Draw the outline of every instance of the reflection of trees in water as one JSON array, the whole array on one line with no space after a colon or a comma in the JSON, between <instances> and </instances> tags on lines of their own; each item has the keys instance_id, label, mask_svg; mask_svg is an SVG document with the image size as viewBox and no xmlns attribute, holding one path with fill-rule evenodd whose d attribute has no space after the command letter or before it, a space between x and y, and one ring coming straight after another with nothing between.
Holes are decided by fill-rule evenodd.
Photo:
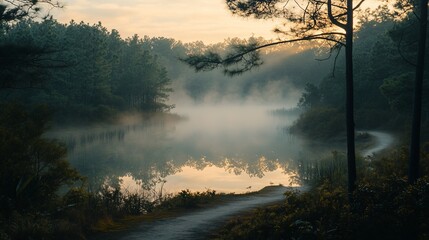
<instances>
[{"instance_id":1,"label":"reflection of trees in water","mask_svg":"<svg viewBox=\"0 0 429 240\"><path fill-rule=\"evenodd\" d=\"M168 146L161 144L167 137L171 121L153 121L149 120L139 124L127 125L120 125L83 129L74 129L51 132L46 135L48 137L57 139L65 143L68 149L68 158L72 165L77 168L82 175L87 176L89 184L93 188L98 188L107 182L113 187L117 187L120 183L119 179L123 176L130 175L142 181L142 187L146 189L150 189L155 185L161 182L164 177L179 171L168 159Z\"/></svg>"},{"instance_id":2,"label":"reflection of trees in water","mask_svg":"<svg viewBox=\"0 0 429 240\"><path fill-rule=\"evenodd\" d=\"M299 182L305 184L309 184L322 181L320 180L328 179L331 181L345 182L345 179L347 171L347 165L346 156L343 152L333 151L330 153L317 156L302 156L295 162L296 166L297 174Z\"/></svg>"},{"instance_id":3,"label":"reflection of trees in water","mask_svg":"<svg viewBox=\"0 0 429 240\"><path fill-rule=\"evenodd\" d=\"M117 149L106 149L92 148L92 150L75 152L71 157L72 164L75 165L82 174L89 177L90 184L96 186L100 186L108 175L112 180L126 175L130 175L137 179L142 181L142 187L145 189L150 189L161 182L167 176L175 173L181 169L175 166L172 161L167 161L167 152L162 150L158 151L146 151L142 148L137 151L125 150L130 152L126 157L120 154Z\"/></svg>"},{"instance_id":4,"label":"reflection of trees in water","mask_svg":"<svg viewBox=\"0 0 429 240\"><path fill-rule=\"evenodd\" d=\"M149 123L145 122L132 125L123 125L91 129L82 129L70 131L61 131L50 133L49 136L59 139L67 144L69 148L69 160L83 175L87 176L90 184L95 188L102 185L107 179L116 187L120 178L127 175L131 176L138 181L142 180L142 188L151 189L162 184L165 178L178 172L185 166L190 166L199 170L212 166L223 168L227 172L237 174L246 174L252 177L264 177L266 172L275 171L279 169L286 174L293 172L291 160L282 158L290 155L289 149L284 147L290 139L290 135L280 132L271 139L257 139L248 143L244 142L239 145L231 145L236 144L233 139L222 139L219 146L207 145L200 146L200 138L192 135L188 138L175 139L175 127L177 122L160 122ZM258 153L260 144L265 144L262 148L276 149L263 154Z\"/></svg>"},{"instance_id":5,"label":"reflection of trees in water","mask_svg":"<svg viewBox=\"0 0 429 240\"><path fill-rule=\"evenodd\" d=\"M214 166L225 169L229 173L233 173L236 175L240 175L244 173L252 177L256 177L263 178L266 172L271 172L276 170L281 169L284 174L292 173L293 169L288 168L291 166L288 161L281 162L278 158L273 158L269 159L264 156L258 156L252 160L251 158L245 158L236 156L234 157L223 157L218 160L210 160L205 156L200 157L202 158L196 159L191 156L184 165L192 167L198 170L204 170L204 168Z\"/></svg>"},{"instance_id":6,"label":"reflection of trees in water","mask_svg":"<svg viewBox=\"0 0 429 240\"><path fill-rule=\"evenodd\" d=\"M198 170L203 170L207 167L210 167L214 165L210 160L208 160L206 156L203 156L198 159L197 157L197 159L190 155L184 166L187 166L192 167Z\"/></svg>"},{"instance_id":7,"label":"reflection of trees in water","mask_svg":"<svg viewBox=\"0 0 429 240\"><path fill-rule=\"evenodd\" d=\"M118 142L123 142L127 134L138 132L143 133L147 133L147 135L153 134L153 129L163 130L160 132L165 132L170 129L174 129L175 123L184 119L176 115L154 115L144 119L137 123L120 125L107 125L102 127L84 128L80 128L76 129L72 128L62 130L52 131L47 134L47 137L57 139L65 143L69 152L73 152L77 148L84 148L96 144L102 143L106 144Z\"/></svg>"}]
</instances>

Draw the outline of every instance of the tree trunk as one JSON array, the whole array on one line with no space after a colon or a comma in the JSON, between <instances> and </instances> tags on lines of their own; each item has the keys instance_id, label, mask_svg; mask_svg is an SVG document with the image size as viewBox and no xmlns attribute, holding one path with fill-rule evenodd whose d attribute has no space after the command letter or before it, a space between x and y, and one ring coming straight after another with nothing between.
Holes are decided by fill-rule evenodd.
<instances>
[{"instance_id":1,"label":"tree trunk","mask_svg":"<svg viewBox=\"0 0 429 240\"><path fill-rule=\"evenodd\" d=\"M422 101L422 93L424 73L424 64L426 49L427 16L428 12L428 0L420 0L420 4L418 7L420 8L419 31L419 40L417 61L414 90L413 111L412 128L409 161L409 179L408 179L410 183L415 183L419 177L420 148L421 115Z\"/></svg>"},{"instance_id":2,"label":"tree trunk","mask_svg":"<svg viewBox=\"0 0 429 240\"><path fill-rule=\"evenodd\" d=\"M347 0L347 13L346 36L346 120L347 142L348 175L348 193L350 198L356 186L356 171L355 148L355 137L354 114L354 105L353 82L353 0Z\"/></svg>"}]
</instances>

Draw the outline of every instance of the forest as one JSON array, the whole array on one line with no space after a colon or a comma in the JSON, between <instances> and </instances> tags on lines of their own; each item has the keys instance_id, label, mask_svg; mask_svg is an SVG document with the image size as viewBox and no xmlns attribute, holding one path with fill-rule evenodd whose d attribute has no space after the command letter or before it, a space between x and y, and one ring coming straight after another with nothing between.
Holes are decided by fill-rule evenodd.
<instances>
[{"instance_id":1,"label":"forest","mask_svg":"<svg viewBox=\"0 0 429 240\"><path fill-rule=\"evenodd\" d=\"M355 93L356 129L384 128L401 133L406 132L412 109L413 79L415 68L413 64L405 61L404 59L415 59L417 53L415 49L416 25L411 19L396 23L388 19L380 21L372 21L364 22L356 34L354 62L355 66ZM322 138L332 137L338 134L338 131L344 131L345 127L342 121L343 106L338 106L338 102L344 101L344 81L342 77L344 72L342 65L338 65L333 74L329 74L315 84L307 84L301 97L298 105L306 110L292 130L298 131L309 136ZM428 128L429 118L427 93L429 87L426 80L423 87L423 95L422 122L424 130ZM424 139L428 140L427 131L422 131ZM326 121L318 121L319 124L315 123L315 119L326 119ZM425 65L426 73L429 69L429 65Z\"/></svg>"},{"instance_id":2,"label":"forest","mask_svg":"<svg viewBox=\"0 0 429 240\"><path fill-rule=\"evenodd\" d=\"M75 120L86 121L94 121L113 116L119 112L134 111L163 112L175 106L168 103L169 96L173 93L185 95L191 101L196 103L206 101L220 102L227 98L246 101L256 91L265 98L280 100L307 82L316 82L309 73L300 70L304 67L276 51L268 55L271 60L270 68L254 74L231 80L223 77L222 72L196 73L178 60L190 52L200 52L207 48L225 51L228 43L244 41L239 39L229 39L222 43L207 45L201 42L183 44L179 41L160 37L156 38L134 36L123 40L115 29L110 32L99 23L95 25L72 22L63 25L53 20L39 22L24 20L7 27L1 41L6 52L3 60L2 73L5 77L2 83L2 101L7 102L16 101L28 104L47 104L56 112L56 116L64 116L57 121ZM311 59L315 54L311 51L299 53L296 57L323 74L328 72L330 62L317 63ZM284 70L276 61L280 58L284 58L286 62L290 61L291 66ZM272 85L284 86L277 92L272 92ZM282 81L285 74L290 80L287 84ZM84 43L78 39L85 39Z\"/></svg>"},{"instance_id":3,"label":"forest","mask_svg":"<svg viewBox=\"0 0 429 240\"><path fill-rule=\"evenodd\" d=\"M174 116L171 110L184 104L202 105L206 103L217 104L228 102L255 102L283 104L292 100L298 104L288 111L298 112L299 116L293 124L283 130L293 135L298 135L315 144L324 143L343 144L346 140L346 68L344 51L333 52L332 48L296 42L260 51L262 62L252 71L212 69L200 73L189 67L189 56L213 51L225 55L241 46L257 43L262 46L271 42L262 38L239 39L235 37L216 44L206 44L201 41L186 43L170 38L143 36L121 37L118 31L108 29L100 22L96 24L74 21L64 24L51 17L40 18L38 7L43 1L6 1L18 4L0 4L0 239L86 239L96 233L117 226L115 221L128 216L142 216L152 212L192 207L218 197L216 191L196 192L185 190L174 196L127 194L104 185L94 191L89 186L86 178L66 160L70 151L65 143L45 137L48 130L70 126L87 126L114 123L124 114L140 114L146 118L155 114ZM302 194L294 191L288 192L284 202L233 219L212 235L212 239L381 239L429 239L429 197L429 64L425 63L422 88L420 178L413 184L407 183L409 146L411 140L414 85L418 47L419 22L410 11L399 17L390 14L389 9L381 8L375 11L367 11L360 16L353 38L354 98L355 130L375 129L391 132L398 138L395 146L374 159L357 156L358 178L355 191L351 194L347 190L347 174L346 157L333 151L331 156L316 163L300 162L295 169L302 177L299 182L313 187L313 191ZM428 62L429 51L427 47L424 55ZM364 133L356 139L367 137Z\"/></svg>"},{"instance_id":4,"label":"forest","mask_svg":"<svg viewBox=\"0 0 429 240\"><path fill-rule=\"evenodd\" d=\"M165 103L171 90L169 86L171 80L167 76L166 69L159 62L150 50L150 46L137 36L125 40L120 38L119 34L115 31L109 32L100 24L92 26L82 23L72 22L68 25L60 24L52 20L37 22L30 20L23 20L12 25L3 27L4 33L1 40L3 49L7 51L2 59L2 101L6 102L15 101L26 105L37 104L47 104L56 112L56 116L63 116L57 121L67 121L73 118L84 121L107 118L121 111L164 111L172 107Z\"/></svg>"}]
</instances>

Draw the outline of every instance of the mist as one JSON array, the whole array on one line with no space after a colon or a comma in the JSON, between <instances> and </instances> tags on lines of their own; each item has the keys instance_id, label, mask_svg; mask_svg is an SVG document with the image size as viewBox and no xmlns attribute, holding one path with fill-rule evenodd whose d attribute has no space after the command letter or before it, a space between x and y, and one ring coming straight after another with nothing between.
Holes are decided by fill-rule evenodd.
<instances>
[{"instance_id":1,"label":"mist","mask_svg":"<svg viewBox=\"0 0 429 240\"><path fill-rule=\"evenodd\" d=\"M227 46L230 41L239 41L229 39L221 43L209 45L199 42L184 44L173 39L161 38L145 38L147 46L158 58L161 64L165 66L169 77L172 81L171 85L174 90L169 97L169 102L178 106L182 104L231 104L240 103L275 104L290 107L295 107L307 83L318 84L324 76L331 74L334 67L334 59L319 49L306 48L300 45L289 45L267 52L261 52L262 66L232 77L225 75L222 69L215 69L211 71L196 72L181 60L190 52L200 52L206 49L214 49L218 51L226 51Z\"/></svg>"},{"instance_id":2,"label":"mist","mask_svg":"<svg viewBox=\"0 0 429 240\"><path fill-rule=\"evenodd\" d=\"M164 191L173 193L184 189L199 190L211 189L227 192L247 192L253 185L253 191L271 184L291 185L295 174L292 166L293 162L302 150L300 139L287 133L286 128L298 117L294 115L280 117L272 114L272 110L278 109L283 106L243 103L237 104L203 104L178 107L172 111L176 118L158 117L154 116L145 120L135 116L124 116L122 123L100 127L63 129L50 132L49 137L59 139L67 143L69 149L69 160L79 171L89 177L91 184L95 187L104 183L108 178L112 184L120 184L119 179L123 180L122 186L133 189L134 181L142 181L145 188L159 188L161 183Z\"/></svg>"},{"instance_id":3,"label":"mist","mask_svg":"<svg viewBox=\"0 0 429 240\"><path fill-rule=\"evenodd\" d=\"M89 177L91 185L95 188L104 184L120 185L127 190L143 188L173 193L185 189L200 191L207 189L237 193L260 189L267 185L278 184L287 185L296 184L296 167L301 157L306 154L304 141L300 137L289 134L288 129L298 117L297 112L279 115L274 115L273 110L295 109L306 83L316 83L321 80L318 76L329 74L333 61L316 61L320 56L313 50L298 51L292 47L270 52L263 53L264 66L234 77L227 76L220 70L205 72L195 72L179 60L189 46L184 45L171 39L158 38L146 39L146 47L151 49L167 70L173 91L169 96L167 104L175 106L167 115L160 114L150 115L130 114L122 113L115 124L65 129L61 128L50 132L48 136L65 141L69 150L69 160L82 174Z\"/></svg>"},{"instance_id":4,"label":"mist","mask_svg":"<svg viewBox=\"0 0 429 240\"><path fill-rule=\"evenodd\" d=\"M199 42L184 43L177 39L133 35L125 38L116 30L78 20L65 24L49 16L42 16L44 7L59 8L56 1L11 1L0 4L0 146L0 236L9 239L122 239L158 238L159 231L168 239L199 239L211 237L222 239L321 238L343 239L352 236L361 239L423 238L428 235L428 187L429 98L428 65L421 64L426 54L424 24L411 6L388 7L388 2L373 10L353 11L351 1L334 3L309 2L301 17L285 5L272 1L267 12L257 7L264 1L226 1L232 15L271 19L282 18L277 40L231 38L215 44ZM306 24L307 10L317 13L326 13L325 7L335 6L332 16L316 14L311 25ZM357 23L351 25L350 18L356 12ZM422 17L426 16L426 8L420 8ZM238 215L256 207L260 210ZM222 226L234 214L237 218ZM404 17L398 20L397 11Z\"/></svg>"}]
</instances>

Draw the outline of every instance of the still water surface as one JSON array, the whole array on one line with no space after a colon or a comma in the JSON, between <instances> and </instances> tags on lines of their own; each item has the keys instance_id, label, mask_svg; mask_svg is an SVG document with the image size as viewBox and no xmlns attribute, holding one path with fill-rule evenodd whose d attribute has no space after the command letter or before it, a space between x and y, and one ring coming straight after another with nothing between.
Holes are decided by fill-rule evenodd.
<instances>
[{"instance_id":1,"label":"still water surface","mask_svg":"<svg viewBox=\"0 0 429 240\"><path fill-rule=\"evenodd\" d=\"M120 124L90 128L64 129L53 131L49 135L66 143L69 150L69 162L87 177L92 187L102 184L120 185L124 190L135 191L142 188L172 193L185 189L196 191L214 190L222 192L234 192L239 193L258 190L267 185L279 184L288 185L293 184L294 174L294 160L302 151L302 142L299 138L289 135L285 129L296 119L296 115L289 114L275 115L271 111L279 108L275 106L235 105L229 106L203 106L181 107L174 110L181 118L155 116L147 120L136 117L126 116Z\"/></svg>"}]
</instances>

